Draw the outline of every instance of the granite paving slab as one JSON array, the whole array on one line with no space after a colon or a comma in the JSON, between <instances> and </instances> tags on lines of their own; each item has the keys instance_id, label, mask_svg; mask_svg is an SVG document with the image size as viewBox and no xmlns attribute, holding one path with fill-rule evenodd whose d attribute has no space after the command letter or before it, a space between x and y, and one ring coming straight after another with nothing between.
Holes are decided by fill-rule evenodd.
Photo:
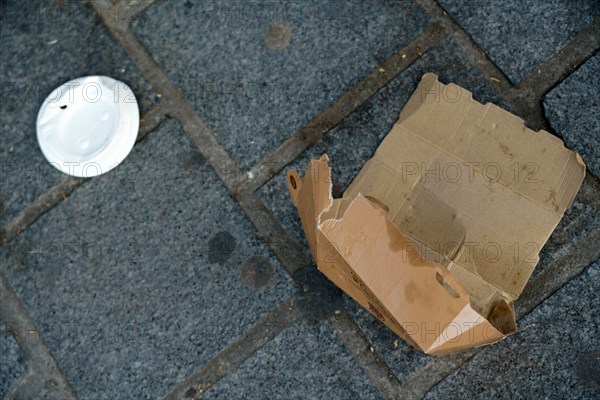
<instances>
[{"instance_id":1,"label":"granite paving slab","mask_svg":"<svg viewBox=\"0 0 600 400\"><path fill-rule=\"evenodd\" d=\"M247 330L295 291L293 283L266 245L262 242L214 172L183 133L176 121L170 120L148 135L119 167L81 187L0 251L2 270L36 323L42 335L79 396L86 399L134 397L139 398L159 398Z\"/></svg>"},{"instance_id":2,"label":"granite paving slab","mask_svg":"<svg viewBox=\"0 0 600 400\"><path fill-rule=\"evenodd\" d=\"M305 399L381 399L381 396L373 386L336 336L328 322L312 325L300 320L283 331L272 341L267 344L241 365L238 370L218 382L205 393L205 398L216 399L280 399L284 400Z\"/></svg>"},{"instance_id":3,"label":"granite paving slab","mask_svg":"<svg viewBox=\"0 0 600 400\"><path fill-rule=\"evenodd\" d=\"M0 362L0 398L5 398L6 395L11 387L25 371L28 366L23 353L11 333L7 331L5 324L0 322L0 353L2 356L2 362ZM19 327L13 326L12 329L20 329Z\"/></svg>"},{"instance_id":4,"label":"granite paving slab","mask_svg":"<svg viewBox=\"0 0 600 400\"><path fill-rule=\"evenodd\" d=\"M537 1L533 0L519 1L479 1L457 0L440 0L441 4L447 11L469 34L509 78L515 84L555 54L574 38L576 34L592 22L596 17L600 16L600 3L594 0L584 0L575 2L567 0L559 0Z\"/></svg>"},{"instance_id":5,"label":"granite paving slab","mask_svg":"<svg viewBox=\"0 0 600 400\"><path fill-rule=\"evenodd\" d=\"M600 100L598 96L600 89L600 52L586 62L576 71L546 95L544 101L545 113L552 127L568 146L578 152L584 160L589 171L598 177L600 176Z\"/></svg>"}]
</instances>

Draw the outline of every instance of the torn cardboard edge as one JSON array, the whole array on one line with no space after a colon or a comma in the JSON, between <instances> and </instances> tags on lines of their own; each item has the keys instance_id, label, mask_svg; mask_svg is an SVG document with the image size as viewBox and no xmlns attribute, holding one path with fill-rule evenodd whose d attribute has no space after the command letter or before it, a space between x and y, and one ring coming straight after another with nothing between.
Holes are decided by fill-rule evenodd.
<instances>
[{"instance_id":1,"label":"torn cardboard edge","mask_svg":"<svg viewBox=\"0 0 600 400\"><path fill-rule=\"evenodd\" d=\"M573 200L585 176L585 165L577 154L565 148L561 140L544 131L534 132L524 126L523 120L492 104L482 104L473 100L470 92L456 85L439 83L435 74L425 74L401 113L398 121L340 199L333 200L331 174L327 156L311 161L303 180L294 169L288 172L288 187L294 204L297 208L311 251L319 269L339 287L411 345L429 354L442 354L495 342L516 331L513 301L519 296L539 258L539 252Z\"/></svg>"}]
</instances>

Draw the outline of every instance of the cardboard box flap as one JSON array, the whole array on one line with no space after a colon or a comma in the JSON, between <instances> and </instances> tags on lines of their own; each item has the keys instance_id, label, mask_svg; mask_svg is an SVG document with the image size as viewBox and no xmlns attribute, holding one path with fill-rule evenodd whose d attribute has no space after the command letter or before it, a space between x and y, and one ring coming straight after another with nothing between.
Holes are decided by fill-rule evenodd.
<instances>
[{"instance_id":1,"label":"cardboard box flap","mask_svg":"<svg viewBox=\"0 0 600 400\"><path fill-rule=\"evenodd\" d=\"M317 226L319 222L321 213L331 207L333 200L331 193L331 182L327 155L323 155L319 160L310 160L308 169L303 180L295 170L288 171L288 188L294 204L298 210L302 226L307 238L308 243L314 258L317 259L317 249L316 242Z\"/></svg>"},{"instance_id":2,"label":"cardboard box flap","mask_svg":"<svg viewBox=\"0 0 600 400\"><path fill-rule=\"evenodd\" d=\"M404 330L424 352L435 354L497 341L504 336L471 307L468 293L445 267L439 264L425 261L411 244L389 220L386 212L359 194L349 206L341 219L330 219L322 222L318 229L333 249L327 260L322 252L318 261L319 268L335 268L341 262L336 256L343 260L381 303L387 313L400 323Z\"/></svg>"},{"instance_id":3,"label":"cardboard box flap","mask_svg":"<svg viewBox=\"0 0 600 400\"><path fill-rule=\"evenodd\" d=\"M470 275L469 281L462 282L474 297L480 311L490 312L493 299L501 296L513 300L520 294L538 260L539 252L574 197L584 177L585 167L580 157L566 148L560 140L545 131L534 132L525 127L521 119L491 104L484 105L473 100L470 92L454 84L442 85L434 74L426 74L403 110L399 120L378 148L374 157L367 162L344 194L346 205L360 193L378 200L389 208L390 218L395 226L415 241L435 250L456 264L455 269L464 269L462 276ZM480 286L473 277L490 284Z\"/></svg>"},{"instance_id":4,"label":"cardboard box flap","mask_svg":"<svg viewBox=\"0 0 600 400\"><path fill-rule=\"evenodd\" d=\"M305 227L315 227L315 250L313 254L319 268L328 278L410 344L430 354L439 354L500 340L504 335L470 307L469 295L448 270L439 264L427 262L390 221L384 208L359 194L342 215L332 211L334 202L339 205L342 199L331 201L332 207L328 209L314 204L325 204L324 198L332 199L330 193L325 197L324 192L331 190L331 178L326 156L317 161L311 161L304 179L300 178L295 170L288 173L289 190ZM304 223L312 214L314 225ZM341 218L324 218L327 213Z\"/></svg>"},{"instance_id":5,"label":"cardboard box flap","mask_svg":"<svg viewBox=\"0 0 600 400\"><path fill-rule=\"evenodd\" d=\"M288 170L288 188L294 204L297 208L313 257L318 264L329 265L331 260L339 261L340 259L332 245L326 240L318 229L321 219L337 218L343 199L333 199L331 192L331 170L327 162L329 157L325 153L318 161L311 159L303 180L295 170ZM356 301L383 321L404 340L415 347L419 347L406 333L399 323L389 314L384 315L385 311L376 296L365 287L360 285L360 279L348 265L337 261L331 268L318 268L341 289Z\"/></svg>"}]
</instances>

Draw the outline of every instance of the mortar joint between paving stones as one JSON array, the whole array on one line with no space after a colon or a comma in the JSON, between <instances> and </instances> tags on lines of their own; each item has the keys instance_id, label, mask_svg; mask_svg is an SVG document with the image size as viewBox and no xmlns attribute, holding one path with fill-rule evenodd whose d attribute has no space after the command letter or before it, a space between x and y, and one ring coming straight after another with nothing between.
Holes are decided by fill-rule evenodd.
<instances>
[{"instance_id":1,"label":"mortar joint between paving stones","mask_svg":"<svg viewBox=\"0 0 600 400\"><path fill-rule=\"evenodd\" d=\"M75 399L76 395L68 380L41 336L35 324L3 274L0 271L0 320L5 324L7 329L13 336L26 357L28 368L13 385L7 395L7 399L16 398L20 399L45 397L44 392L55 398L68 399Z\"/></svg>"}]
</instances>

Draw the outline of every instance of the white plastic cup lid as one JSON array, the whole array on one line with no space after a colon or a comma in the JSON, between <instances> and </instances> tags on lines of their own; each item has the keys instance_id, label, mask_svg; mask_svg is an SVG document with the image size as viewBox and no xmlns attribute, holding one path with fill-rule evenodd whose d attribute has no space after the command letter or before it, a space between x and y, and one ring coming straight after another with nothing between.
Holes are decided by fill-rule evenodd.
<instances>
[{"instance_id":1,"label":"white plastic cup lid","mask_svg":"<svg viewBox=\"0 0 600 400\"><path fill-rule=\"evenodd\" d=\"M56 89L46 98L41 107L37 119L37 136L40 147L46 159L56 168L64 173L79 177L91 177L103 174L114 168L126 158L135 143L139 127L139 109L133 92L125 83L106 76L88 76L69 81Z\"/></svg>"}]
</instances>

